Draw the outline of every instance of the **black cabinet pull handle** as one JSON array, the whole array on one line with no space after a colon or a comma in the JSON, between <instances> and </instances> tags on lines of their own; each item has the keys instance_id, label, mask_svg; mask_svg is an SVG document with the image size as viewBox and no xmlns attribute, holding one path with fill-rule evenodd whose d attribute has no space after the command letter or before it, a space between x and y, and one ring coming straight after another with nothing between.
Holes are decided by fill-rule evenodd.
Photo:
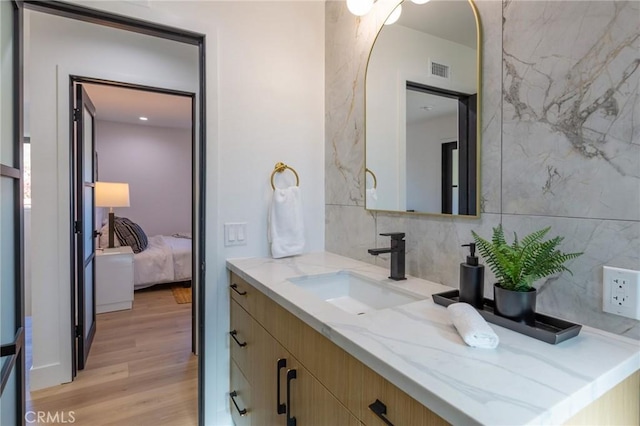
<instances>
[{"instance_id":1,"label":"black cabinet pull handle","mask_svg":"<svg viewBox=\"0 0 640 426\"><path fill-rule=\"evenodd\" d=\"M280 378L280 373L281 369L286 367L286 359L278 359L277 362L277 413L278 415L286 413L286 404L280 402L281 387Z\"/></svg>"},{"instance_id":2,"label":"black cabinet pull handle","mask_svg":"<svg viewBox=\"0 0 640 426\"><path fill-rule=\"evenodd\" d=\"M237 331L235 330L233 330L229 332L229 333L233 339L240 347L244 347L247 346L247 342L241 342L237 339L236 334L237 336Z\"/></svg>"},{"instance_id":3,"label":"black cabinet pull handle","mask_svg":"<svg viewBox=\"0 0 640 426\"><path fill-rule=\"evenodd\" d=\"M247 413L247 409L240 409L235 399L236 396L237 398L237 393L235 390L231 392L230 391L229 395L234 405L240 416L245 416Z\"/></svg>"},{"instance_id":4,"label":"black cabinet pull handle","mask_svg":"<svg viewBox=\"0 0 640 426\"><path fill-rule=\"evenodd\" d=\"M231 289L235 291L238 294L243 296L247 294L247 292L245 291L239 291L238 289L238 285L235 283L234 283L230 285Z\"/></svg>"},{"instance_id":5,"label":"black cabinet pull handle","mask_svg":"<svg viewBox=\"0 0 640 426\"><path fill-rule=\"evenodd\" d=\"M287 371L287 387L286 404L288 408L287 411L287 426L296 426L296 417L290 417L291 411L291 402L290 398L291 390L291 380L296 379L297 377L297 369L291 369Z\"/></svg>"},{"instance_id":6,"label":"black cabinet pull handle","mask_svg":"<svg viewBox=\"0 0 640 426\"><path fill-rule=\"evenodd\" d=\"M385 416L387 413L387 408L385 404L380 401L381 400L375 399L377 400L368 406L370 410L374 413L388 426L393 426L393 422L392 424Z\"/></svg>"}]
</instances>

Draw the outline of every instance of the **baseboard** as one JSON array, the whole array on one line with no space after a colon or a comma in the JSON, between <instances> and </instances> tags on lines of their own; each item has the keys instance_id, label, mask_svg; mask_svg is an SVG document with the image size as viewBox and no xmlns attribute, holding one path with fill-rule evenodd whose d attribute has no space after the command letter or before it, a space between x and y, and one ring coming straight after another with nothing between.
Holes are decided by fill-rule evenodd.
<instances>
[{"instance_id":1,"label":"baseboard","mask_svg":"<svg viewBox=\"0 0 640 426\"><path fill-rule=\"evenodd\" d=\"M96 306L96 313L98 314L116 311L127 310L132 309L132 301L126 301L124 302L118 302L109 304L99 305Z\"/></svg>"},{"instance_id":2,"label":"baseboard","mask_svg":"<svg viewBox=\"0 0 640 426\"><path fill-rule=\"evenodd\" d=\"M29 372L30 376L29 383L30 388L26 391L35 391L62 384L71 380L61 378L65 375L61 374L62 366L60 363L51 364L37 367L32 366Z\"/></svg>"}]
</instances>

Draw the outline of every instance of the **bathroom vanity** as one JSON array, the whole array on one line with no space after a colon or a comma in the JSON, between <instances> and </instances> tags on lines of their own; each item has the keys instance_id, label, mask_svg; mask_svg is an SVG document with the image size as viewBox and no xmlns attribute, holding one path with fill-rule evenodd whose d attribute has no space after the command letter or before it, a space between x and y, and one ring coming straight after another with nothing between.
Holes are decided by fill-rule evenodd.
<instances>
[{"instance_id":1,"label":"bathroom vanity","mask_svg":"<svg viewBox=\"0 0 640 426\"><path fill-rule=\"evenodd\" d=\"M433 303L431 295L452 288L412 277L400 282L390 280L386 269L329 253L322 252L282 259L258 258L229 260L231 305L231 381L230 398L231 412L236 425L343 425L510 424L580 424L586 422L601 424L637 424L640 420L640 342L584 326L578 336L556 345L545 343L498 326L492 326L501 341L496 350L471 348L465 345L450 322L446 309Z\"/></svg>"}]
</instances>

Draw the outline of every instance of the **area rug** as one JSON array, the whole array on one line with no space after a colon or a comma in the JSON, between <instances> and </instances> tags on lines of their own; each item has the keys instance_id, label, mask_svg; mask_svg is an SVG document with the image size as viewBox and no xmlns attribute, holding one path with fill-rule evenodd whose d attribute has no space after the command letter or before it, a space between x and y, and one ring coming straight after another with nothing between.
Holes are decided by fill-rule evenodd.
<instances>
[{"instance_id":1,"label":"area rug","mask_svg":"<svg viewBox=\"0 0 640 426\"><path fill-rule=\"evenodd\" d=\"M192 302L192 294L191 287L186 288L181 285L172 286L172 291L175 301L179 304L184 304Z\"/></svg>"}]
</instances>

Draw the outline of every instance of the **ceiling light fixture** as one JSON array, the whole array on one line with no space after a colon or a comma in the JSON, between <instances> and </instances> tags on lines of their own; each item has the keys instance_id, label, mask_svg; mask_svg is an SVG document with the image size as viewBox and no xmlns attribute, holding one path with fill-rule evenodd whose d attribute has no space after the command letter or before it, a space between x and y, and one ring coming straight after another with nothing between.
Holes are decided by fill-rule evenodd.
<instances>
[{"instance_id":1,"label":"ceiling light fixture","mask_svg":"<svg viewBox=\"0 0 640 426\"><path fill-rule=\"evenodd\" d=\"M141 116L140 118L139 116L139 120L144 121L148 121L148 118L146 117Z\"/></svg>"},{"instance_id":2,"label":"ceiling light fixture","mask_svg":"<svg viewBox=\"0 0 640 426\"><path fill-rule=\"evenodd\" d=\"M363 16L367 14L371 10L373 6L374 0L346 0L348 10L353 14L357 16Z\"/></svg>"},{"instance_id":3,"label":"ceiling light fixture","mask_svg":"<svg viewBox=\"0 0 640 426\"><path fill-rule=\"evenodd\" d=\"M357 16L364 16L372 10L375 0L346 0L346 4L349 11L353 14ZM390 25L396 22L399 18L402 12L402 7L399 3L392 12L384 23L386 25ZM431 0L410 0L416 4L424 4Z\"/></svg>"},{"instance_id":4,"label":"ceiling light fixture","mask_svg":"<svg viewBox=\"0 0 640 426\"><path fill-rule=\"evenodd\" d=\"M385 25L389 25L393 24L398 21L401 15L402 11L402 6L400 3L392 12L387 19L384 24Z\"/></svg>"}]
</instances>

